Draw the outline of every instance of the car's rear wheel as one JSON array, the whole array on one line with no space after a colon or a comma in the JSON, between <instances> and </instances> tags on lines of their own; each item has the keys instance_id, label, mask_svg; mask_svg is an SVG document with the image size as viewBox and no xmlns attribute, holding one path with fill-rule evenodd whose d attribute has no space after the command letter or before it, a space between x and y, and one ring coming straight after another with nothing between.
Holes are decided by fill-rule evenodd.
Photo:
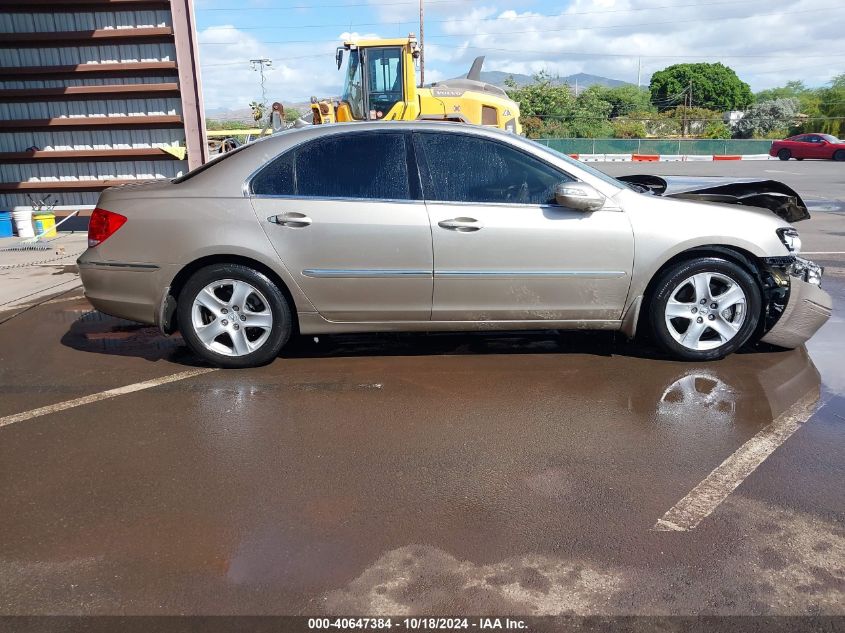
<instances>
[{"instance_id":1,"label":"car's rear wheel","mask_svg":"<svg viewBox=\"0 0 845 633\"><path fill-rule=\"evenodd\" d=\"M672 356L688 360L711 360L720 358L741 348L755 334L761 313L761 294L758 284L745 269L732 261L715 257L701 257L676 264L663 273L658 281L649 306L649 314L655 341Z\"/></svg>"},{"instance_id":2,"label":"car's rear wheel","mask_svg":"<svg viewBox=\"0 0 845 633\"><path fill-rule=\"evenodd\" d=\"M215 366L227 368L255 367L272 361L290 337L292 326L291 312L283 293L266 275L246 266L235 264L216 264L203 268L192 275L180 293L177 309L179 326L183 337L192 351Z\"/></svg>"},{"instance_id":3,"label":"car's rear wheel","mask_svg":"<svg viewBox=\"0 0 845 633\"><path fill-rule=\"evenodd\" d=\"M777 156L780 160L785 161L786 161L790 159L792 155L790 150L784 148L780 150L779 150L777 154Z\"/></svg>"},{"instance_id":4,"label":"car's rear wheel","mask_svg":"<svg viewBox=\"0 0 845 633\"><path fill-rule=\"evenodd\" d=\"M833 155L833 160L840 161L845 161L845 150L837 150Z\"/></svg>"}]
</instances>

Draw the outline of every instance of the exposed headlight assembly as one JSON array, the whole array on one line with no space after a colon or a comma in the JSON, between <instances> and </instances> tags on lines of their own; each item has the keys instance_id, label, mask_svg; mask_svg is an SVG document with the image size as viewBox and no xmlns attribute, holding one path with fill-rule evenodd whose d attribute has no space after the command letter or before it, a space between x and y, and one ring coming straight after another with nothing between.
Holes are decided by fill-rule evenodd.
<instances>
[{"instance_id":1,"label":"exposed headlight assembly","mask_svg":"<svg viewBox=\"0 0 845 633\"><path fill-rule=\"evenodd\" d=\"M801 247L801 240L798 232L795 228L789 227L777 229L777 233L781 241L790 252L791 253L796 254L800 253Z\"/></svg>"},{"instance_id":2,"label":"exposed headlight assembly","mask_svg":"<svg viewBox=\"0 0 845 633\"><path fill-rule=\"evenodd\" d=\"M824 269L820 266L811 261L797 257L788 270L790 274L814 285L820 286L822 276Z\"/></svg>"}]
</instances>

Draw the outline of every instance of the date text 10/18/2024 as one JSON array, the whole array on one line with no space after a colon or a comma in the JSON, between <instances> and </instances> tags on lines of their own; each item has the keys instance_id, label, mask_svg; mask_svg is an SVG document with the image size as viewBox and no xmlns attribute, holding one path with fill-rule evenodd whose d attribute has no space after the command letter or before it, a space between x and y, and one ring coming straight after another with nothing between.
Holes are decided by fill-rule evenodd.
<instances>
[{"instance_id":1,"label":"date text 10/18/2024","mask_svg":"<svg viewBox=\"0 0 845 633\"><path fill-rule=\"evenodd\" d=\"M497 617L461 618L411 617L398 619L390 618L308 618L308 630L329 630L333 629L342 630L373 630L399 628L410 630L522 630L528 627L523 620Z\"/></svg>"}]
</instances>

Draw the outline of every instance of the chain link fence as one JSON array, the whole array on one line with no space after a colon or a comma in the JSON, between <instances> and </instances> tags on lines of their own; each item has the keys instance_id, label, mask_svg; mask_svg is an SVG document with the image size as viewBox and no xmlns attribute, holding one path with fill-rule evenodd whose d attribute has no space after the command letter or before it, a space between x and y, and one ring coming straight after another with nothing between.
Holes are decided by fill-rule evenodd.
<instances>
[{"instance_id":1,"label":"chain link fence","mask_svg":"<svg viewBox=\"0 0 845 633\"><path fill-rule=\"evenodd\" d=\"M767 154L772 144L772 140L747 140L741 139L719 140L667 139L603 139L569 138L567 139L538 139L539 142L565 154L649 154L672 155L744 155Z\"/></svg>"}]
</instances>

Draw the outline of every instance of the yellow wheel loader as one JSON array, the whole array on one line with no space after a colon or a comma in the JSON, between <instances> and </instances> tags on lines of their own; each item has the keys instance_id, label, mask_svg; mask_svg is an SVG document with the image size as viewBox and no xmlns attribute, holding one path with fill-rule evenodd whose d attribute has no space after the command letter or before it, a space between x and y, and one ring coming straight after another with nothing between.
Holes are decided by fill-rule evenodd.
<instances>
[{"instance_id":1,"label":"yellow wheel loader","mask_svg":"<svg viewBox=\"0 0 845 633\"><path fill-rule=\"evenodd\" d=\"M481 81L480 74L484 57L477 57L466 77L437 82L423 88L416 86L415 61L421 52L414 34L402 39L376 39L345 42L336 52L337 67L341 68L345 55L347 59L342 96L337 104L311 97L312 122L316 124L370 120L447 120L496 127L518 134L522 134L518 104L510 99L502 88Z\"/></svg>"}]
</instances>

